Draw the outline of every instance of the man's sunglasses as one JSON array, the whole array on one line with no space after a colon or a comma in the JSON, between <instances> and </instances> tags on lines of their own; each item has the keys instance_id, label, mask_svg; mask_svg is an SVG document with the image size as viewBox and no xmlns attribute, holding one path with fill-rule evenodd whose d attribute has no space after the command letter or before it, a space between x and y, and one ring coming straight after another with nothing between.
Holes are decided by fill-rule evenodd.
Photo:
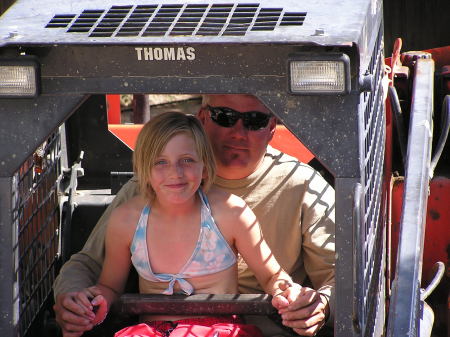
<instances>
[{"instance_id":1,"label":"man's sunglasses","mask_svg":"<svg viewBox=\"0 0 450 337\"><path fill-rule=\"evenodd\" d=\"M264 129L268 125L271 115L269 114L257 111L240 112L230 108L226 107L212 107L208 105L208 107L212 121L221 126L226 128L231 127L235 125L239 119L242 119L244 127L249 130L254 131Z\"/></svg>"}]
</instances>

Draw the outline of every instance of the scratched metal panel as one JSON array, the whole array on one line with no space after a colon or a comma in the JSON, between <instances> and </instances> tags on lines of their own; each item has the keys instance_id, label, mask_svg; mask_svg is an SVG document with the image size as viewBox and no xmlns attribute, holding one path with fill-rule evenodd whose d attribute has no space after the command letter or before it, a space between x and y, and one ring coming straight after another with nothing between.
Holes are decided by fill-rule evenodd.
<instances>
[{"instance_id":1,"label":"scratched metal panel","mask_svg":"<svg viewBox=\"0 0 450 337\"><path fill-rule=\"evenodd\" d=\"M300 42L323 45L348 45L358 41L364 25L368 17L376 17L382 2L377 0L307 1L288 0L275 2L268 0L250 2L225 0L221 1L184 1L174 0L169 2L120 0L108 1L74 0L69 1L49 0L19 0L0 18L0 45L71 43L75 44L84 43L168 43L168 38L175 43L207 42L212 43L245 42L253 43L264 42Z\"/></svg>"}]
</instances>

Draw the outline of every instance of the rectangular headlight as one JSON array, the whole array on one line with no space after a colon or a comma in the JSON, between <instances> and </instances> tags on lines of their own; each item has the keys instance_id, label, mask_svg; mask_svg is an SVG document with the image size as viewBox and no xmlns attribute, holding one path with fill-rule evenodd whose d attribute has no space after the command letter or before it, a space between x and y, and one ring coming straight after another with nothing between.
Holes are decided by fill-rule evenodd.
<instances>
[{"instance_id":1,"label":"rectangular headlight","mask_svg":"<svg viewBox=\"0 0 450 337\"><path fill-rule=\"evenodd\" d=\"M305 56L303 59L299 60L294 59L290 61L290 89L292 93L307 94L341 94L348 93L350 90L349 61L347 56L343 54L335 55L327 55L322 57L318 56L309 57Z\"/></svg>"},{"instance_id":2,"label":"rectangular headlight","mask_svg":"<svg viewBox=\"0 0 450 337\"><path fill-rule=\"evenodd\" d=\"M32 61L4 61L0 60L0 97L36 97L38 94L38 67L36 63Z\"/></svg>"}]
</instances>

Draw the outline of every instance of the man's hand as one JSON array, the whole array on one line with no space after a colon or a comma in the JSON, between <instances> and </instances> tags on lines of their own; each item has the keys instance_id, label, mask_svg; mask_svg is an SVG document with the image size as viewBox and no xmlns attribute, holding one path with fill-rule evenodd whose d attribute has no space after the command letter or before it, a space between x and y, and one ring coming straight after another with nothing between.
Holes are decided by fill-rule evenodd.
<instances>
[{"instance_id":1,"label":"man's hand","mask_svg":"<svg viewBox=\"0 0 450 337\"><path fill-rule=\"evenodd\" d=\"M62 329L63 337L79 337L85 332L92 329L96 325L101 323L107 315L107 305L105 300L96 287L92 287L83 290L83 291L60 294L56 297L56 302L53 308L56 315L56 320ZM95 313L94 311L94 307L96 307Z\"/></svg>"},{"instance_id":2,"label":"man's hand","mask_svg":"<svg viewBox=\"0 0 450 337\"><path fill-rule=\"evenodd\" d=\"M63 335L65 337L80 337L84 332L92 329L94 325L93 322L95 315L90 307L82 304L78 297L85 297L84 292L71 292L57 295L55 304L53 308L55 312L57 322L62 329ZM86 296L86 301L90 302L87 298Z\"/></svg>"},{"instance_id":3,"label":"man's hand","mask_svg":"<svg viewBox=\"0 0 450 337\"><path fill-rule=\"evenodd\" d=\"M329 307L328 302L325 296L310 288L306 287L302 287L298 297L287 306L279 307L279 313L281 316L283 325L291 328L298 334L304 336L315 336L325 323L326 318L329 316Z\"/></svg>"}]
</instances>

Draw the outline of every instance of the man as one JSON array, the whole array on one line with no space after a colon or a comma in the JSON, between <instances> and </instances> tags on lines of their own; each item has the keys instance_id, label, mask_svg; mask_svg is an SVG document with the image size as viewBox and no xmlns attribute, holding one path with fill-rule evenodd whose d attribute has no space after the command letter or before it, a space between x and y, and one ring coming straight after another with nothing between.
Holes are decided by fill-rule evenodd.
<instances>
[{"instance_id":1,"label":"man","mask_svg":"<svg viewBox=\"0 0 450 337\"><path fill-rule=\"evenodd\" d=\"M304 286L304 294L292 304L289 311L281 313L282 323L300 335L314 336L327 320L332 324L333 320L334 287L334 191L317 172L310 167L268 146L276 127L276 119L262 103L252 95L205 95L198 115L211 141L217 162L217 177L215 183L219 187L244 199L258 217L264 236L281 266L299 283L304 285L308 280L315 290ZM137 193L137 183L132 179L122 189L94 229L82 251L74 255L63 267L54 285L56 318L63 330L64 336L79 336L86 330L90 329L89 321L80 316L84 313L73 300L80 289L95 284L100 273L104 255L104 237L107 218L114 207ZM239 265L239 290L244 293L257 293L262 291L251 271L240 260Z\"/></svg>"}]
</instances>

